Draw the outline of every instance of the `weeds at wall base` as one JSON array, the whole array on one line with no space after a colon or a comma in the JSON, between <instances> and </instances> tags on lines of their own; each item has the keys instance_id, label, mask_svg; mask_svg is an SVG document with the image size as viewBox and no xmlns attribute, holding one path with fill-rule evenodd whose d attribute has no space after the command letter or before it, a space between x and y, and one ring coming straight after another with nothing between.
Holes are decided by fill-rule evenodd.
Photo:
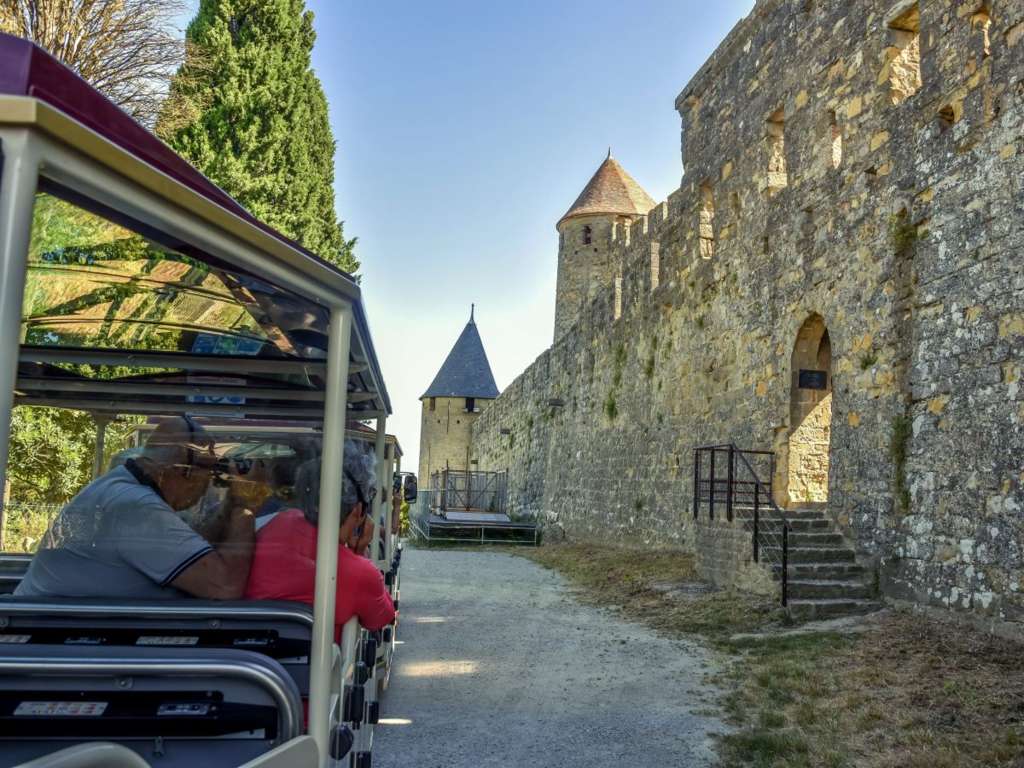
<instances>
[{"instance_id":1,"label":"weeds at wall base","mask_svg":"<svg viewBox=\"0 0 1024 768\"><path fill-rule=\"evenodd\" d=\"M912 432L912 426L910 418L905 415L900 415L893 420L890 453L893 465L894 479L894 493L897 512L901 514L906 514L910 507L910 494L906 479L907 446Z\"/></svg>"},{"instance_id":2,"label":"weeds at wall base","mask_svg":"<svg viewBox=\"0 0 1024 768\"><path fill-rule=\"evenodd\" d=\"M610 392L604 403L604 411L609 420L614 421L617 417L618 413L616 400L613 393Z\"/></svg>"}]
</instances>

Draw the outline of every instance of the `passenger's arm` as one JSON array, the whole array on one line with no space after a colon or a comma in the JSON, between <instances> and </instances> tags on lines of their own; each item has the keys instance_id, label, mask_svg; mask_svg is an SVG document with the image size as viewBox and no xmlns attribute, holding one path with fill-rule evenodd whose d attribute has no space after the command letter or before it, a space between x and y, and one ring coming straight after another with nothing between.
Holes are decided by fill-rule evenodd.
<instances>
[{"instance_id":1,"label":"passenger's arm","mask_svg":"<svg viewBox=\"0 0 1024 768\"><path fill-rule=\"evenodd\" d=\"M245 590L252 558L255 540L254 515L248 510L236 508L230 511L223 542L183 570L171 583L173 587L199 598L228 600L241 598Z\"/></svg>"},{"instance_id":2,"label":"passenger's arm","mask_svg":"<svg viewBox=\"0 0 1024 768\"><path fill-rule=\"evenodd\" d=\"M373 539L374 527L374 521L367 516L363 521L363 528L362 533L357 535L358 531L353 533L352 537L349 542L350 549L358 555L363 556L367 556L367 551L369 546Z\"/></svg>"},{"instance_id":3,"label":"passenger's arm","mask_svg":"<svg viewBox=\"0 0 1024 768\"><path fill-rule=\"evenodd\" d=\"M345 516L340 525L339 532L339 539L345 546L349 546L357 527L360 525L364 518L363 511L363 506L360 501L352 509L349 514Z\"/></svg>"},{"instance_id":4,"label":"passenger's arm","mask_svg":"<svg viewBox=\"0 0 1024 768\"><path fill-rule=\"evenodd\" d=\"M356 581L356 592L355 599L356 613L362 626L370 630L380 629L390 624L394 621L396 614L395 608L380 571L369 561L361 561L359 577Z\"/></svg>"}]
</instances>

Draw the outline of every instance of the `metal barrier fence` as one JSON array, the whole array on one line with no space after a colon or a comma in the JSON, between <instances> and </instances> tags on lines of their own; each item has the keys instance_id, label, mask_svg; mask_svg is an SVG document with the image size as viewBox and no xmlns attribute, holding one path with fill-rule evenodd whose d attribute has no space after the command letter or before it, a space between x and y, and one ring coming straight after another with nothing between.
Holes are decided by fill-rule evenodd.
<instances>
[{"instance_id":1,"label":"metal barrier fence","mask_svg":"<svg viewBox=\"0 0 1024 768\"><path fill-rule=\"evenodd\" d=\"M495 472L455 470L440 470L431 476L432 507L443 511L454 510L484 512L502 514L506 509L507 485L507 472Z\"/></svg>"},{"instance_id":2,"label":"metal barrier fence","mask_svg":"<svg viewBox=\"0 0 1024 768\"><path fill-rule=\"evenodd\" d=\"M419 492L416 503L410 505L409 514L410 532L413 538L429 543L474 544L539 545L542 531L536 518L532 518L513 521L504 516L498 521L485 514L476 519L472 512L465 514L464 510L442 510L437 503L438 496L433 489ZM450 513L460 512L458 519L448 519L442 516Z\"/></svg>"}]
</instances>

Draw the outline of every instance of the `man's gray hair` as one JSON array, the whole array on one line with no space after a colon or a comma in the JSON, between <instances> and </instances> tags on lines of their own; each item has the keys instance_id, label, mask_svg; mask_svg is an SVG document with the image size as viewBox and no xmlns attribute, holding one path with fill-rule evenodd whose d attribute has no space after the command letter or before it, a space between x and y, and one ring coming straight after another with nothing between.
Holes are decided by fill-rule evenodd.
<instances>
[{"instance_id":1,"label":"man's gray hair","mask_svg":"<svg viewBox=\"0 0 1024 768\"><path fill-rule=\"evenodd\" d=\"M341 520L348 516L361 498L369 498L371 491L377 484L375 455L371 447L367 451L368 444L346 439L344 450L344 456L342 476L342 499ZM317 458L303 463L297 470L295 484L295 503L303 512L307 520L316 526L318 522L321 467L321 460Z\"/></svg>"}]
</instances>

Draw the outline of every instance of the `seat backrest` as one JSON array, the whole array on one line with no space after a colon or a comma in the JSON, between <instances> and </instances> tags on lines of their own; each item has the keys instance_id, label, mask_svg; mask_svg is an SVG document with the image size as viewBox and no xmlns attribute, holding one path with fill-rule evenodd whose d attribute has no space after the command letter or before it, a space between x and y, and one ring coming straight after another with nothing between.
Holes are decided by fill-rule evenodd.
<instances>
[{"instance_id":1,"label":"seat backrest","mask_svg":"<svg viewBox=\"0 0 1024 768\"><path fill-rule=\"evenodd\" d=\"M0 558L0 595L11 594L24 577L32 560L32 554L16 553L1 553Z\"/></svg>"},{"instance_id":2,"label":"seat backrest","mask_svg":"<svg viewBox=\"0 0 1024 768\"><path fill-rule=\"evenodd\" d=\"M303 707L297 686L281 665L267 656L242 650L181 648L0 645L0 768L5 768L54 751L55 746L103 740L118 743L140 754L146 761L170 768L193 768L198 765L237 766L300 734L303 728Z\"/></svg>"},{"instance_id":3,"label":"seat backrest","mask_svg":"<svg viewBox=\"0 0 1024 768\"><path fill-rule=\"evenodd\" d=\"M310 645L312 629L312 609L308 604L282 601L211 601L192 599L154 601L5 597L0 600L0 645L126 648L174 648L248 650L275 659L288 671L303 695L308 694Z\"/></svg>"}]
</instances>

